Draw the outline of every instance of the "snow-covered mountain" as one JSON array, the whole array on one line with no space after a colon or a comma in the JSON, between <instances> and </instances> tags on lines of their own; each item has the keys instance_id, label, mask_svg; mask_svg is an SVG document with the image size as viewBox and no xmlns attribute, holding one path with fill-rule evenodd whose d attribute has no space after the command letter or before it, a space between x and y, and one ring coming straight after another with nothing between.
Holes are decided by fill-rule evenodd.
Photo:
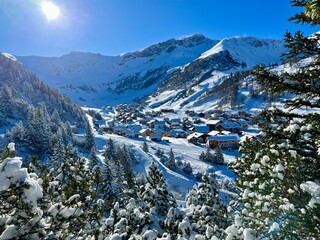
<instances>
[{"instance_id":1,"label":"snow-covered mountain","mask_svg":"<svg viewBox=\"0 0 320 240\"><path fill-rule=\"evenodd\" d=\"M209 39L201 35L197 34L179 39L173 39L160 43L155 44L141 50L116 56L104 56L100 54L91 53L75 52L59 57L41 57L33 56L21 57L17 56L18 61L34 72L51 86L70 97L75 101L83 105L93 106L110 105L126 102L145 95L152 92L158 83L168 75L170 69L187 64L215 45L218 41Z\"/></svg>"},{"instance_id":2,"label":"snow-covered mountain","mask_svg":"<svg viewBox=\"0 0 320 240\"><path fill-rule=\"evenodd\" d=\"M228 76L237 72L241 72L252 69L255 65L260 64L271 65L280 63L280 56L285 50L282 40L268 39L261 39L253 37L232 37L234 38L223 39L211 49L205 52L198 58L188 64L176 69L173 74L160 83L156 91L148 100L148 104L153 108L168 108L179 109L186 108L202 111L218 108L223 108L230 107L230 99L234 98L235 103L239 99L247 97L247 95L238 95L238 91L241 86L246 80L247 75L242 75L243 79L236 84L229 79ZM216 88L220 89L219 91L226 89L223 94L217 94ZM250 91L249 88L243 91ZM228 79L228 83L223 82ZM224 83L225 87L221 86Z\"/></svg>"},{"instance_id":3,"label":"snow-covered mountain","mask_svg":"<svg viewBox=\"0 0 320 240\"><path fill-rule=\"evenodd\" d=\"M45 106L47 111L51 114L55 109L60 113L64 113L61 116L61 120L65 122L68 121L73 124L80 124L85 122L85 115L81 108L67 97L59 93L55 90L51 88L42 81L37 78L34 73L32 73L24 68L16 59L13 55L5 53L0 53L0 97L1 101L0 106L0 128L1 132L8 127L9 130L11 126L18 121L26 121L30 108L33 107Z\"/></svg>"},{"instance_id":4,"label":"snow-covered mountain","mask_svg":"<svg viewBox=\"0 0 320 240\"><path fill-rule=\"evenodd\" d=\"M239 71L243 71L261 63L267 65L279 62L280 55L285 51L283 41L272 39L263 39L252 37L236 37L220 40L211 40L201 35L197 34L180 39L171 39L162 43L158 43L141 50L116 56L104 56L100 54L92 53L75 52L59 57L39 57L35 56L21 57L17 56L18 61L34 72L51 86L70 97L78 103L92 107L100 107L106 105L113 105L121 103L127 103L137 98L141 98L153 94L149 102L151 107L159 107L163 106L177 108L183 107L191 103L199 104L198 98L221 82L221 77Z\"/></svg>"}]
</instances>

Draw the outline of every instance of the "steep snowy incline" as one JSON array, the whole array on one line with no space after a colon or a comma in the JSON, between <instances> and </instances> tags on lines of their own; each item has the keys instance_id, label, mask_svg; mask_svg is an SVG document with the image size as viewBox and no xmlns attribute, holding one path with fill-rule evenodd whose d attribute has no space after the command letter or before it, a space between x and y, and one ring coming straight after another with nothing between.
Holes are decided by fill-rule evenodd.
<instances>
[{"instance_id":1,"label":"steep snowy incline","mask_svg":"<svg viewBox=\"0 0 320 240\"><path fill-rule=\"evenodd\" d=\"M233 37L221 41L212 48L204 53L198 58L182 67L176 69L170 76L160 83L155 94L149 97L148 102L150 107L156 108L191 109L201 111L218 107L225 107L223 101L216 96L208 97L208 93L212 92L214 88L219 87L225 78L234 73L252 69L255 65L260 64L271 65L280 63L280 55L286 51L282 40L268 39L264 39L252 37ZM226 92L230 95L230 90ZM223 95L227 95L225 92Z\"/></svg>"},{"instance_id":2,"label":"steep snowy incline","mask_svg":"<svg viewBox=\"0 0 320 240\"><path fill-rule=\"evenodd\" d=\"M168 70L178 66L184 65L200 56L204 52L213 47L219 41L206 38L202 35L197 34L180 39L173 39L160 43L155 44L142 50L117 56L104 56L100 54L94 53L72 52L69 54L59 57L16 56L18 61L35 73L43 80L82 105L95 106L111 105L129 102L137 97L141 97L153 91L157 83L161 81L164 77L168 75Z\"/></svg>"},{"instance_id":3,"label":"steep snowy incline","mask_svg":"<svg viewBox=\"0 0 320 240\"><path fill-rule=\"evenodd\" d=\"M265 39L253 37L233 37L224 39L212 48L201 55L198 59L204 59L223 51L228 51L231 55L233 59L240 63L246 64L247 68L251 68L258 64L263 64L268 65L272 63L279 63L281 54L285 52L285 48L283 40L273 39Z\"/></svg>"}]
</instances>

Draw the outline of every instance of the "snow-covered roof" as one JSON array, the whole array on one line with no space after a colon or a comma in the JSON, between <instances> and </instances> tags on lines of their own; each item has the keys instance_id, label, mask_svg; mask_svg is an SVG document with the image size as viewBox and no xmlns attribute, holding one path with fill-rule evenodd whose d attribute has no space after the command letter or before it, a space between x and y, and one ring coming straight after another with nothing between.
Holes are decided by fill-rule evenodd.
<instances>
[{"instance_id":1,"label":"snow-covered roof","mask_svg":"<svg viewBox=\"0 0 320 240\"><path fill-rule=\"evenodd\" d=\"M241 127L239 123L234 122L230 123L223 123L218 125L225 129L240 128Z\"/></svg>"},{"instance_id":2,"label":"snow-covered roof","mask_svg":"<svg viewBox=\"0 0 320 240\"><path fill-rule=\"evenodd\" d=\"M221 122L220 120L209 120L205 123L208 125L215 125Z\"/></svg>"},{"instance_id":3,"label":"snow-covered roof","mask_svg":"<svg viewBox=\"0 0 320 240\"><path fill-rule=\"evenodd\" d=\"M195 132L187 136L188 141L189 140L193 138L198 138L203 136L204 134L203 133Z\"/></svg>"},{"instance_id":4,"label":"snow-covered roof","mask_svg":"<svg viewBox=\"0 0 320 240\"><path fill-rule=\"evenodd\" d=\"M161 139L162 137L162 135L161 134L153 133L151 134L150 135L150 139L154 138Z\"/></svg>"},{"instance_id":5,"label":"snow-covered roof","mask_svg":"<svg viewBox=\"0 0 320 240\"><path fill-rule=\"evenodd\" d=\"M163 121L156 121L152 123L155 125L164 125L166 123Z\"/></svg>"},{"instance_id":6,"label":"snow-covered roof","mask_svg":"<svg viewBox=\"0 0 320 240\"><path fill-rule=\"evenodd\" d=\"M162 129L158 128L154 129L152 129L152 132L155 133L162 133L166 132Z\"/></svg>"},{"instance_id":7,"label":"snow-covered roof","mask_svg":"<svg viewBox=\"0 0 320 240\"><path fill-rule=\"evenodd\" d=\"M195 125L194 128L195 128L195 132L206 133L210 132L209 131L209 130L208 126L204 125Z\"/></svg>"},{"instance_id":8,"label":"snow-covered roof","mask_svg":"<svg viewBox=\"0 0 320 240\"><path fill-rule=\"evenodd\" d=\"M220 132L215 130L212 131L207 134L210 136L215 136L220 134Z\"/></svg>"},{"instance_id":9,"label":"snow-covered roof","mask_svg":"<svg viewBox=\"0 0 320 240\"><path fill-rule=\"evenodd\" d=\"M97 120L93 123L99 125L104 125L106 122L107 121L103 119L101 120Z\"/></svg>"},{"instance_id":10,"label":"snow-covered roof","mask_svg":"<svg viewBox=\"0 0 320 240\"><path fill-rule=\"evenodd\" d=\"M210 136L206 139L209 141L216 141L220 142L225 141L240 141L240 139L238 135L236 134L232 134L234 135L224 135L214 136Z\"/></svg>"},{"instance_id":11,"label":"snow-covered roof","mask_svg":"<svg viewBox=\"0 0 320 240\"><path fill-rule=\"evenodd\" d=\"M138 132L142 134L149 130L150 129L142 129Z\"/></svg>"}]
</instances>

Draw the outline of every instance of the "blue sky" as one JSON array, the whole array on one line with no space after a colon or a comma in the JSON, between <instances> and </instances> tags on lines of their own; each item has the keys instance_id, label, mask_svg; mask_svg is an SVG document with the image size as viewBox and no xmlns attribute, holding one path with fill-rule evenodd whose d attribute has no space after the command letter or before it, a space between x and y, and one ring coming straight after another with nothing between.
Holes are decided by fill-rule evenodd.
<instances>
[{"instance_id":1,"label":"blue sky","mask_svg":"<svg viewBox=\"0 0 320 240\"><path fill-rule=\"evenodd\" d=\"M286 30L293 31L300 29L309 34L318 30L295 24L286 20L300 9L291 7L289 0L161 0L51 0L60 8L61 14L59 18L49 22L42 12L40 7L42 0L0 0L0 51L20 55L58 56L69 53L71 51L98 52L107 55L115 55L144 48L154 43L163 41L173 38L178 38L196 33L200 33L212 39L221 39L234 36L252 36L274 38L282 38Z\"/></svg>"}]
</instances>

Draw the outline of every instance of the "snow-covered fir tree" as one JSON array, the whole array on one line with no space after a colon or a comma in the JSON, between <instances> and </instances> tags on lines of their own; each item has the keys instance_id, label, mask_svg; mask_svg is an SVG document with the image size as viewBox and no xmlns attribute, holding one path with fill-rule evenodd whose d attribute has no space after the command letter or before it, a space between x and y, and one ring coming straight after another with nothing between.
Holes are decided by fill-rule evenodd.
<instances>
[{"instance_id":1,"label":"snow-covered fir tree","mask_svg":"<svg viewBox=\"0 0 320 240\"><path fill-rule=\"evenodd\" d=\"M297 66L294 71L277 74L259 66L254 72L256 81L272 94L291 93L293 97L284 101L284 109L270 108L260 113L263 120L262 130L265 136L259 140L247 140L241 147L242 157L238 159L232 167L238 176L237 185L241 195L235 204L236 210L236 220L234 226L239 234L249 231L258 238L265 239L317 239L320 234L320 222L319 185L320 177L319 173L320 165L319 145L320 119L319 111L320 75L320 52L319 48L320 34L317 33L309 37L303 36L302 32L298 31L294 35L286 33L285 40L288 51L284 56L284 61L292 63L292 67ZM304 7L305 11L296 15L291 19L299 22L319 26L319 0L304 1L292 0L293 5ZM308 63L304 66L299 65L299 60L309 57Z\"/></svg>"},{"instance_id":2,"label":"snow-covered fir tree","mask_svg":"<svg viewBox=\"0 0 320 240\"><path fill-rule=\"evenodd\" d=\"M189 222L192 230L187 237L185 232L181 230L181 234L185 237L189 238L193 234L198 234L204 236L208 239L214 238L219 239L223 238L224 233L224 229L229 225L227 213L227 209L222 201L219 196L219 189L217 181L214 174L212 173L209 175L205 174L203 177L203 182L196 185L188 193L186 198L187 216L188 220L184 219L185 222Z\"/></svg>"},{"instance_id":3,"label":"snow-covered fir tree","mask_svg":"<svg viewBox=\"0 0 320 240\"><path fill-rule=\"evenodd\" d=\"M95 167L97 166L98 168L99 160L96 153L96 148L93 146L91 149L90 153L89 164L89 169L92 171L94 168Z\"/></svg>"},{"instance_id":4,"label":"snow-covered fir tree","mask_svg":"<svg viewBox=\"0 0 320 240\"><path fill-rule=\"evenodd\" d=\"M142 150L146 153L150 152L149 151L149 148L147 143L145 140L142 145Z\"/></svg>"},{"instance_id":5,"label":"snow-covered fir tree","mask_svg":"<svg viewBox=\"0 0 320 240\"><path fill-rule=\"evenodd\" d=\"M219 145L215 147L214 152L214 163L219 164L224 164L224 158L223 153L220 146Z\"/></svg>"},{"instance_id":6,"label":"snow-covered fir tree","mask_svg":"<svg viewBox=\"0 0 320 240\"><path fill-rule=\"evenodd\" d=\"M86 128L85 131L86 129L85 136L85 140L84 145L86 150L90 151L92 148L93 146L95 149L96 145L95 147L95 141L91 126L89 125L91 124L87 124Z\"/></svg>"},{"instance_id":7,"label":"snow-covered fir tree","mask_svg":"<svg viewBox=\"0 0 320 240\"><path fill-rule=\"evenodd\" d=\"M149 168L147 174L147 184L140 188L140 194L141 198L147 205L147 207L150 211L150 213L154 213L162 216L166 215L170 207L176 207L176 202L172 195L169 191L166 183L161 172L156 164L152 163Z\"/></svg>"},{"instance_id":8,"label":"snow-covered fir tree","mask_svg":"<svg viewBox=\"0 0 320 240\"><path fill-rule=\"evenodd\" d=\"M178 168L177 167L174 154L172 148L170 148L169 157L168 161L165 163L166 167L167 167L172 170L174 171Z\"/></svg>"}]
</instances>

